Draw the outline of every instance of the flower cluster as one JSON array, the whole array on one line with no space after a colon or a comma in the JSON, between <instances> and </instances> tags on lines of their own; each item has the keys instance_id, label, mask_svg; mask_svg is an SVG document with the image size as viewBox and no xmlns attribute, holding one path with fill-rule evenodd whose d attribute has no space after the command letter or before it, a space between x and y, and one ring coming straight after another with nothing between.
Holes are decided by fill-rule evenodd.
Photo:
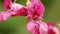
<instances>
[{"instance_id":1,"label":"flower cluster","mask_svg":"<svg viewBox=\"0 0 60 34\"><path fill-rule=\"evenodd\" d=\"M30 33L31 34L60 34L60 30L55 26L53 22L49 22L48 24L42 21L43 19L43 15L45 11L45 8L41 1L42 0L27 0L27 4L26 2L27 6L26 7L20 4L16 3L16 0L13 2L10 0L4 0L4 6L3 4L5 11L4 12L0 12L0 22L4 21L2 20L7 20L9 17L14 16L27 16L28 20L28 23L26 27L27 27L27 29Z\"/></svg>"}]
</instances>

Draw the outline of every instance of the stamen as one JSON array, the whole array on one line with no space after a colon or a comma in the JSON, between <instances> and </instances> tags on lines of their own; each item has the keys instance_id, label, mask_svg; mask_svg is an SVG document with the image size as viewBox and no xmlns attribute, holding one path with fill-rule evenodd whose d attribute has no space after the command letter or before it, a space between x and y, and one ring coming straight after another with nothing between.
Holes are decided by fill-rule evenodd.
<instances>
[{"instance_id":1,"label":"stamen","mask_svg":"<svg viewBox=\"0 0 60 34\"><path fill-rule=\"evenodd\" d=\"M30 0L27 0L26 5L27 7L30 2Z\"/></svg>"},{"instance_id":2,"label":"stamen","mask_svg":"<svg viewBox=\"0 0 60 34\"><path fill-rule=\"evenodd\" d=\"M27 0L28 3L30 0Z\"/></svg>"},{"instance_id":3,"label":"stamen","mask_svg":"<svg viewBox=\"0 0 60 34\"><path fill-rule=\"evenodd\" d=\"M17 0L14 0L14 2L15 4Z\"/></svg>"}]
</instances>

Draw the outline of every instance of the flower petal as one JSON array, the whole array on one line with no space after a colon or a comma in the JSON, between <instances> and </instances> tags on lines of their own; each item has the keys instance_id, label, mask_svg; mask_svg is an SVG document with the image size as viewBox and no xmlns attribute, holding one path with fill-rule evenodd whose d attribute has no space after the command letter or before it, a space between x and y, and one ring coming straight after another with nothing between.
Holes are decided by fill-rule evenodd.
<instances>
[{"instance_id":1,"label":"flower petal","mask_svg":"<svg viewBox=\"0 0 60 34\"><path fill-rule=\"evenodd\" d=\"M27 9L22 5L16 3L12 3L10 6L11 10L10 8L11 11L9 12L15 12L11 15L14 16L26 16L27 14ZM15 13L15 14L14 15L14 13Z\"/></svg>"},{"instance_id":2,"label":"flower petal","mask_svg":"<svg viewBox=\"0 0 60 34\"><path fill-rule=\"evenodd\" d=\"M6 11L7 12L1 12L3 19L3 20L7 20L11 15L10 13Z\"/></svg>"},{"instance_id":3,"label":"flower petal","mask_svg":"<svg viewBox=\"0 0 60 34\"><path fill-rule=\"evenodd\" d=\"M53 30L56 34L59 34L60 32L58 28L56 27L54 27Z\"/></svg>"},{"instance_id":4,"label":"flower petal","mask_svg":"<svg viewBox=\"0 0 60 34\"><path fill-rule=\"evenodd\" d=\"M30 15L30 17L33 17L42 19L44 11L45 11L45 7L44 6L40 0L32 0L28 2L27 1L28 11L28 15ZM35 17L36 16L38 17Z\"/></svg>"},{"instance_id":5,"label":"flower petal","mask_svg":"<svg viewBox=\"0 0 60 34\"><path fill-rule=\"evenodd\" d=\"M39 29L39 25L38 24L31 21L27 24L27 30L32 34L40 34Z\"/></svg>"},{"instance_id":6,"label":"flower petal","mask_svg":"<svg viewBox=\"0 0 60 34\"><path fill-rule=\"evenodd\" d=\"M39 28L40 30L40 34L46 34L48 30L48 25L44 22L41 21L40 24L40 28Z\"/></svg>"},{"instance_id":7,"label":"flower petal","mask_svg":"<svg viewBox=\"0 0 60 34\"><path fill-rule=\"evenodd\" d=\"M4 4L3 5L5 10L10 9L10 4L12 3L11 0L4 0Z\"/></svg>"}]
</instances>

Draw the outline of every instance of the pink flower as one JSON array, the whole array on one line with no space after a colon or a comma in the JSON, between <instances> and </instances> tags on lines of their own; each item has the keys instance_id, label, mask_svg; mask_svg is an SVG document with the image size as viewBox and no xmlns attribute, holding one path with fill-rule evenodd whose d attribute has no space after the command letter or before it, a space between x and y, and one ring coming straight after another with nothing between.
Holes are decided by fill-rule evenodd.
<instances>
[{"instance_id":1,"label":"pink flower","mask_svg":"<svg viewBox=\"0 0 60 34\"><path fill-rule=\"evenodd\" d=\"M41 1L37 0L32 0L28 2L27 3L28 9L28 13L29 17L31 17L33 19L38 19L36 18L40 19L38 18L42 19L43 14L45 10L45 8Z\"/></svg>"},{"instance_id":2,"label":"pink flower","mask_svg":"<svg viewBox=\"0 0 60 34\"><path fill-rule=\"evenodd\" d=\"M27 29L30 33L31 34L40 34L39 29L40 25L39 27L39 24L33 21L29 21L29 23L27 25Z\"/></svg>"},{"instance_id":3,"label":"pink flower","mask_svg":"<svg viewBox=\"0 0 60 34\"><path fill-rule=\"evenodd\" d=\"M18 16L16 15L20 16L24 16L27 15L27 10L24 6L20 4L14 3L10 0L4 0L4 9L7 11L11 12L11 16L12 15ZM8 4L7 5L7 3L8 3ZM20 13L20 11L21 11L21 12ZM22 13L23 13L23 14L22 15Z\"/></svg>"},{"instance_id":4,"label":"pink flower","mask_svg":"<svg viewBox=\"0 0 60 34\"><path fill-rule=\"evenodd\" d=\"M14 3L10 0L4 0L4 6L5 12L0 12L0 22L4 21L2 20L6 20L11 16L26 16L27 14L27 9L22 5L15 3Z\"/></svg>"},{"instance_id":5,"label":"pink flower","mask_svg":"<svg viewBox=\"0 0 60 34\"><path fill-rule=\"evenodd\" d=\"M27 8L28 8L28 11L27 12L28 12L28 19L29 19L29 23L27 24L27 29L31 34L44 34L44 33L47 33L48 30L48 25L46 23L42 22L42 17L45 10L45 9L42 3L41 3L41 1L38 0L32 0L27 2ZM37 27L38 28L38 30L35 27ZM38 26L34 25L37 24ZM40 19L41 19L41 20ZM31 21L32 20L32 21ZM39 22L40 21L40 22ZM38 22L38 23L37 22ZM39 27L38 27L39 26ZM37 30L37 31L36 31ZM37 32L37 33L36 33Z\"/></svg>"},{"instance_id":6,"label":"pink flower","mask_svg":"<svg viewBox=\"0 0 60 34\"><path fill-rule=\"evenodd\" d=\"M60 32L58 28L57 27L56 28L54 24L50 22L49 24L46 23L42 21L44 10L45 12L45 8L41 1L42 0L32 0L27 2L27 8L24 6L20 4L18 4L14 2L13 2L10 0L4 0L4 6L5 12L0 12L0 22L4 20L6 20L11 16L28 16L29 23L27 25L27 30L32 34L60 34Z\"/></svg>"},{"instance_id":7,"label":"pink flower","mask_svg":"<svg viewBox=\"0 0 60 34\"><path fill-rule=\"evenodd\" d=\"M45 22L39 21L41 22L37 21L32 21L34 20L30 21L29 22L27 25L27 30L32 34L47 34L48 30L48 26Z\"/></svg>"}]
</instances>

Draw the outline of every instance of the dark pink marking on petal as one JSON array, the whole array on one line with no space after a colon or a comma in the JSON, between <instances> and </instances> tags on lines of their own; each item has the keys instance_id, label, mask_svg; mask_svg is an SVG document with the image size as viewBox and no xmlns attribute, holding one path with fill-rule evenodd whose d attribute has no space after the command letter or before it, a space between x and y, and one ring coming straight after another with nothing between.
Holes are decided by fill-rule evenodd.
<instances>
[{"instance_id":1,"label":"dark pink marking on petal","mask_svg":"<svg viewBox=\"0 0 60 34\"><path fill-rule=\"evenodd\" d=\"M4 4L3 5L5 10L10 9L10 4L12 3L11 0L4 0Z\"/></svg>"},{"instance_id":2,"label":"dark pink marking on petal","mask_svg":"<svg viewBox=\"0 0 60 34\"><path fill-rule=\"evenodd\" d=\"M20 11L19 9L15 15L11 15L14 16L27 16L27 9L25 8L21 8Z\"/></svg>"}]
</instances>

